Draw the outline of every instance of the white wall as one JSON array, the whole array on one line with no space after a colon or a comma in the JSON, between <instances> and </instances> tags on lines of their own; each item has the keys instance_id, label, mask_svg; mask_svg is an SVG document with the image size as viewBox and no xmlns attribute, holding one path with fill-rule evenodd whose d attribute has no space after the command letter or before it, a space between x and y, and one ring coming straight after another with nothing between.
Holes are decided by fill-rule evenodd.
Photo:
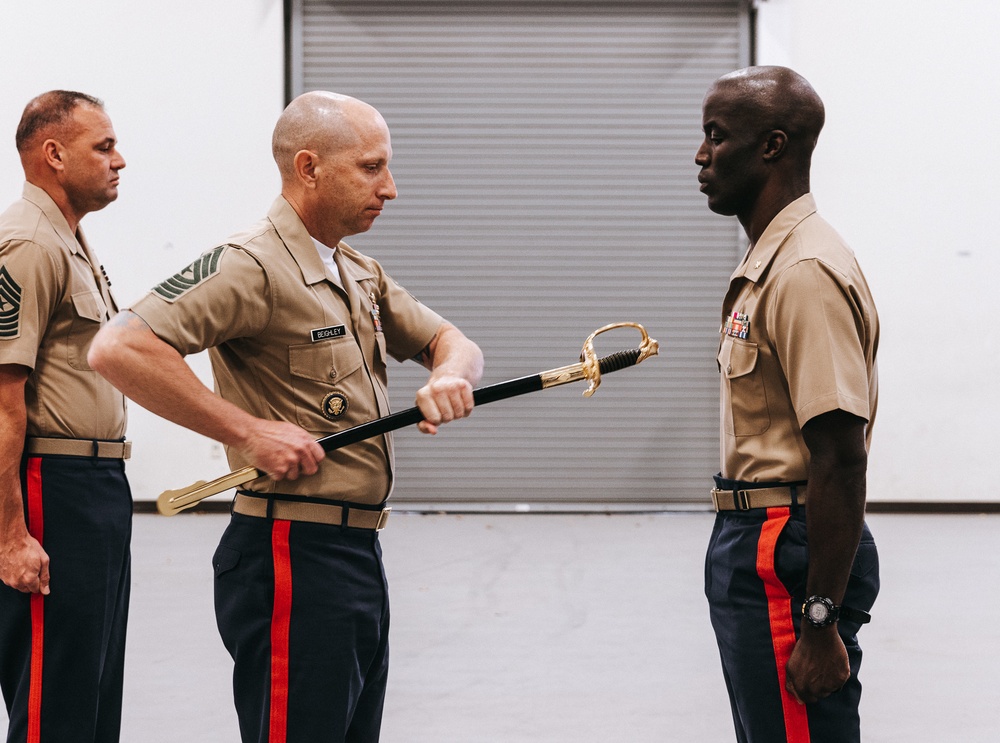
<instances>
[{"instance_id":1,"label":"white wall","mask_svg":"<svg viewBox=\"0 0 1000 743\"><path fill-rule=\"evenodd\" d=\"M823 213L854 246L871 283L882 316L881 400L870 469L870 495L873 500L995 500L1000 496L975 485L990 482L991 423L1000 413L997 388L991 379L997 344L992 333L994 280L1000 258L991 218L1000 164L1000 140L993 134L1000 107L992 79L1000 66L994 31L1000 27L1000 5L991 0L763 0L759 5L759 62L791 65L810 79L827 104L828 121L815 161L813 189ZM105 99L127 161L118 202L84 220L84 229L110 272L119 301L126 305L232 231L263 215L279 186L268 148L271 129L282 105L282 0L33 1L0 3L0 206L18 197L22 178L12 137L23 106L34 94L57 87L82 90ZM180 487L227 470L211 443L132 406L129 436L137 443L129 471L137 499L153 499L165 487ZM209 378L203 355L191 360L203 378Z\"/></svg>"},{"instance_id":2,"label":"white wall","mask_svg":"<svg viewBox=\"0 0 1000 743\"><path fill-rule=\"evenodd\" d=\"M993 379L993 365L1000 359L994 322L1000 253L994 214L1000 183L1000 139L995 135L1000 106L995 79L1000 70L996 31L1000 26L1000 4L992 0L765 0L758 5L759 64L787 64L809 79L826 103L827 123L815 155L812 186L821 211L854 247L874 293L882 323L880 354L880 403L870 461L869 490L871 500L999 500L1000 493L982 487L992 481L993 432L1000 412L1000 393Z\"/></svg>"},{"instance_id":3,"label":"white wall","mask_svg":"<svg viewBox=\"0 0 1000 743\"><path fill-rule=\"evenodd\" d=\"M77 2L73 0L35 0L0 3L0 209L19 197L23 176L14 146L14 132L24 106L34 95L55 88L79 90L103 98L116 130L127 165L122 174L119 199L104 210L87 216L81 225L108 270L118 302L126 307L159 281L183 267L203 251L265 213L280 186L270 152L270 133L283 105L283 19L282 0L173 0ZM164 489L181 487L228 471L219 449L212 442L156 417L132 404L128 436L136 443L128 472L136 499L152 500ZM211 383L206 355L190 359L200 376Z\"/></svg>"}]
</instances>

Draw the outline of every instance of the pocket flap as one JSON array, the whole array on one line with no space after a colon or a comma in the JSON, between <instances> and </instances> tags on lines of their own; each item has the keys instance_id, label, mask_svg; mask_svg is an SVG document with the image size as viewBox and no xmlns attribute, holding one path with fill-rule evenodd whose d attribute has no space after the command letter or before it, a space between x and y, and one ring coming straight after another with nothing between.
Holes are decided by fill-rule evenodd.
<instances>
[{"instance_id":1,"label":"pocket flap","mask_svg":"<svg viewBox=\"0 0 1000 743\"><path fill-rule=\"evenodd\" d=\"M734 338L731 348L728 362L724 367L726 374L729 378L735 378L747 375L754 371L758 355L758 349L756 344L750 344Z\"/></svg>"},{"instance_id":2,"label":"pocket flap","mask_svg":"<svg viewBox=\"0 0 1000 743\"><path fill-rule=\"evenodd\" d=\"M236 567L240 561L241 553L237 550L225 546L219 545L216 550L212 560L215 578L217 578Z\"/></svg>"},{"instance_id":3,"label":"pocket flap","mask_svg":"<svg viewBox=\"0 0 1000 743\"><path fill-rule=\"evenodd\" d=\"M87 291L78 293L72 295L72 301L76 312L78 316L98 322L102 321L105 317L107 312L106 306L100 292L96 291Z\"/></svg>"},{"instance_id":4,"label":"pocket flap","mask_svg":"<svg viewBox=\"0 0 1000 743\"><path fill-rule=\"evenodd\" d=\"M352 336L313 343L289 346L289 369L292 376L323 382L333 382L352 374L362 366L361 352Z\"/></svg>"}]
</instances>

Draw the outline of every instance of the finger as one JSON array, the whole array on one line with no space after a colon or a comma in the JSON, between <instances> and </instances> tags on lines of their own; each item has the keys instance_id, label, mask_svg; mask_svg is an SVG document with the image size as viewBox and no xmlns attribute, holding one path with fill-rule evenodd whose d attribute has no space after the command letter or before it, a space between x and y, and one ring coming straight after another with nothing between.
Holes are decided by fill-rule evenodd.
<instances>
[{"instance_id":1,"label":"finger","mask_svg":"<svg viewBox=\"0 0 1000 743\"><path fill-rule=\"evenodd\" d=\"M455 418L453 402L449 394L445 393L438 396L435 403L439 413L438 421L444 423L450 422Z\"/></svg>"},{"instance_id":2,"label":"finger","mask_svg":"<svg viewBox=\"0 0 1000 743\"><path fill-rule=\"evenodd\" d=\"M472 385L467 383L461 388L461 398L463 403L464 413L464 417L470 415L475 405Z\"/></svg>"},{"instance_id":3,"label":"finger","mask_svg":"<svg viewBox=\"0 0 1000 743\"><path fill-rule=\"evenodd\" d=\"M39 575L39 582L40 592L44 595L48 595L50 592L50 583L49 560L47 556L42 561L41 569Z\"/></svg>"},{"instance_id":4,"label":"finger","mask_svg":"<svg viewBox=\"0 0 1000 743\"><path fill-rule=\"evenodd\" d=\"M433 397L428 396L418 401L418 406L424 419L424 422L434 426L441 422L441 413Z\"/></svg>"},{"instance_id":5,"label":"finger","mask_svg":"<svg viewBox=\"0 0 1000 743\"><path fill-rule=\"evenodd\" d=\"M418 423L418 429L423 433L431 435L435 435L437 433L438 427L425 420Z\"/></svg>"},{"instance_id":6,"label":"finger","mask_svg":"<svg viewBox=\"0 0 1000 743\"><path fill-rule=\"evenodd\" d=\"M299 462L301 474L308 476L315 474L319 468L318 462L315 459L311 454L302 458Z\"/></svg>"},{"instance_id":7,"label":"finger","mask_svg":"<svg viewBox=\"0 0 1000 743\"><path fill-rule=\"evenodd\" d=\"M797 691L792 681L788 680L786 683L786 689L792 696L800 705L804 705L805 703Z\"/></svg>"}]
</instances>

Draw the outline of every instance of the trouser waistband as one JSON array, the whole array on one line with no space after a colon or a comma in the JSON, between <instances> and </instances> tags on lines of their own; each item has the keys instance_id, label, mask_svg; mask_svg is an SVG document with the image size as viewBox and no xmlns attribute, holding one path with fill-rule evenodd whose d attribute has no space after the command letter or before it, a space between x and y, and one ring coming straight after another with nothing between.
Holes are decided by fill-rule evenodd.
<instances>
[{"instance_id":1,"label":"trouser waistband","mask_svg":"<svg viewBox=\"0 0 1000 743\"><path fill-rule=\"evenodd\" d=\"M238 492L233 502L233 512L246 516L315 523L380 531L385 528L391 509L390 507L374 508L342 502L326 502L315 499L289 500L279 497Z\"/></svg>"},{"instance_id":2,"label":"trouser waistband","mask_svg":"<svg viewBox=\"0 0 1000 743\"><path fill-rule=\"evenodd\" d=\"M132 442L128 441L111 441L84 439L34 437L30 437L26 439L24 450L26 454L47 455L55 455L126 460L130 458Z\"/></svg>"},{"instance_id":3,"label":"trouser waistband","mask_svg":"<svg viewBox=\"0 0 1000 743\"><path fill-rule=\"evenodd\" d=\"M791 506L795 504L802 505L806 500L806 480L789 483L767 482L752 482L729 480L716 475L715 480L717 487L711 490L712 501L716 511L730 510L743 511L748 510Z\"/></svg>"}]
</instances>

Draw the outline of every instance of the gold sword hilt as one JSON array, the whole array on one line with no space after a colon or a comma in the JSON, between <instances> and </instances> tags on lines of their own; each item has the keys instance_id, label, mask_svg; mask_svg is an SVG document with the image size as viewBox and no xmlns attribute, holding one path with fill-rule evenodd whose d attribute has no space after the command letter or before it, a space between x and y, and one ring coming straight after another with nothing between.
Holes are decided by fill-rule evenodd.
<instances>
[{"instance_id":1,"label":"gold sword hilt","mask_svg":"<svg viewBox=\"0 0 1000 743\"><path fill-rule=\"evenodd\" d=\"M605 373L629 366L636 365L651 356L658 354L659 346L658 342L650 337L642 324L631 322L619 322L606 325L594 331L586 340L581 351L581 362L540 373L543 388L560 385L585 379L589 382L588 388L583 392L583 396L588 397L592 396L600 385L603 365ZM639 330L642 336L642 340L638 348L618 353L608 357L599 358L594 348L594 340L598 335L622 327L633 327Z\"/></svg>"}]
</instances>

